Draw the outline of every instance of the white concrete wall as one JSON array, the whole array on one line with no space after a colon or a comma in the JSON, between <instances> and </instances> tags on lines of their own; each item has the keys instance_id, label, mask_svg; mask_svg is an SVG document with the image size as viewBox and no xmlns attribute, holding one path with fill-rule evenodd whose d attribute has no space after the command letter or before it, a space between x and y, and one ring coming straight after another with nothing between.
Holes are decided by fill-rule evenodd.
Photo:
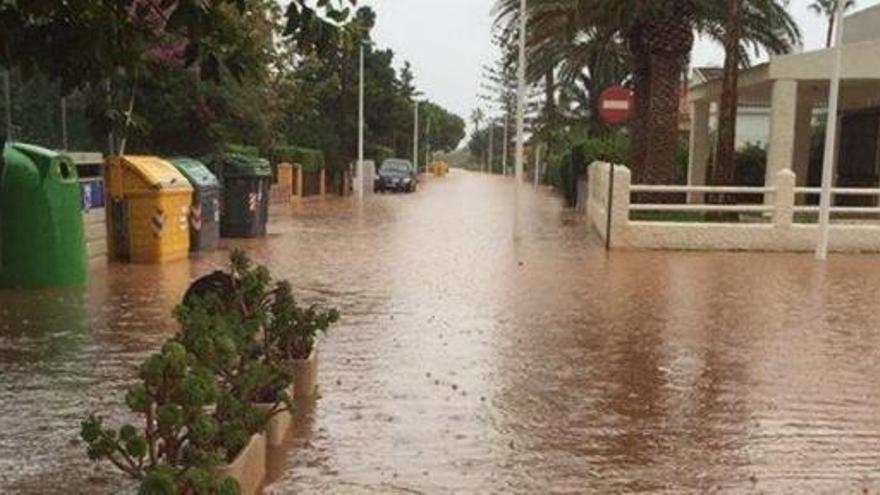
<instances>
[{"instance_id":1,"label":"white concrete wall","mask_svg":"<svg viewBox=\"0 0 880 495\"><path fill-rule=\"evenodd\" d=\"M793 224L796 175L791 170L782 170L774 176L772 199L773 213L768 223L746 224L632 221L629 214L630 200L630 173L626 167L616 165L612 212L611 247L622 249L696 250L701 251L743 251L808 252L814 250L819 235L816 224ZM829 250L836 252L880 252L880 225L855 224L851 225L832 225ZM588 223L604 241L606 235L607 199L609 164L597 162L589 167Z\"/></svg>"},{"instance_id":2,"label":"white concrete wall","mask_svg":"<svg viewBox=\"0 0 880 495\"><path fill-rule=\"evenodd\" d=\"M845 18L844 43L857 43L880 39L880 5L879 5L851 14Z\"/></svg>"}]
</instances>

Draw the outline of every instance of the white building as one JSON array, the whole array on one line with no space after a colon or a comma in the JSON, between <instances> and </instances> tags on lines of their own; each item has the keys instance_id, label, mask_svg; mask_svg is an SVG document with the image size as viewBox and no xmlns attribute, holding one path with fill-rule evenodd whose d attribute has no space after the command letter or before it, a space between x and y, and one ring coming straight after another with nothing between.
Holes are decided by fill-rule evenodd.
<instances>
[{"instance_id":1,"label":"white building","mask_svg":"<svg viewBox=\"0 0 880 495\"><path fill-rule=\"evenodd\" d=\"M741 99L739 103L736 131L736 147L741 148L750 144L766 147L769 141L770 119L770 109L765 102L752 102ZM693 69L691 80L691 86L701 86L722 77L723 69L716 67L697 67ZM718 104L713 102L710 106L710 132L713 136L717 132L718 124Z\"/></svg>"},{"instance_id":2,"label":"white building","mask_svg":"<svg viewBox=\"0 0 880 495\"><path fill-rule=\"evenodd\" d=\"M795 173L798 185L818 185L820 171L809 168L810 140L814 109L826 108L835 50L825 49L811 52L774 57L768 62L740 72L739 93L745 108L764 108L769 116L766 133L768 149L767 177L769 182L779 171L787 169ZM847 16L843 49L840 122L841 130L834 183L840 187L880 187L880 5ZM719 101L722 81L716 78L697 83L690 88L689 99L691 117L689 185L706 185L706 166L711 147L710 142L712 109ZM738 144L755 139L765 131L760 111L753 111L738 128Z\"/></svg>"}]
</instances>

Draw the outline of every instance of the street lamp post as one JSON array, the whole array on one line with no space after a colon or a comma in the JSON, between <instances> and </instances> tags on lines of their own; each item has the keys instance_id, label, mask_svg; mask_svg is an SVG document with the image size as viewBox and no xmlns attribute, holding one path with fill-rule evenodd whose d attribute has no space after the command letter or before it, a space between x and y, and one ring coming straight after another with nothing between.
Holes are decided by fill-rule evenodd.
<instances>
[{"instance_id":1,"label":"street lamp post","mask_svg":"<svg viewBox=\"0 0 880 495\"><path fill-rule=\"evenodd\" d=\"M541 148L540 144L536 143L534 151L534 186L535 190L538 190L540 181L540 156Z\"/></svg>"},{"instance_id":2,"label":"street lamp post","mask_svg":"<svg viewBox=\"0 0 880 495\"><path fill-rule=\"evenodd\" d=\"M508 150L509 137L508 133L509 123L509 114L505 113L504 120L503 136L502 151L503 155L502 160L502 176L507 176L507 167L509 151Z\"/></svg>"},{"instance_id":3,"label":"street lamp post","mask_svg":"<svg viewBox=\"0 0 880 495\"><path fill-rule=\"evenodd\" d=\"M432 152L431 151L431 119L426 117L426 143L425 168L425 174L429 173L429 168L431 165Z\"/></svg>"},{"instance_id":4,"label":"street lamp post","mask_svg":"<svg viewBox=\"0 0 880 495\"><path fill-rule=\"evenodd\" d=\"M847 2L843 0L838 0L835 18L835 30L834 61L830 83L824 157L822 173L818 241L815 253L817 260L823 261L827 259L828 250L834 166L837 141L838 113L842 60L844 21L844 14Z\"/></svg>"},{"instance_id":5,"label":"street lamp post","mask_svg":"<svg viewBox=\"0 0 880 495\"><path fill-rule=\"evenodd\" d=\"M494 173L494 135L495 123L494 119L490 119L488 131L489 135L488 163L487 167L487 171L490 175Z\"/></svg>"},{"instance_id":6,"label":"street lamp post","mask_svg":"<svg viewBox=\"0 0 880 495\"><path fill-rule=\"evenodd\" d=\"M513 236L515 241L520 238L520 199L523 186L524 144L524 115L526 84L525 80L526 72L526 40L527 18L527 0L520 0L519 29L519 53L516 121L516 146L515 169L514 204L514 215Z\"/></svg>"},{"instance_id":7,"label":"street lamp post","mask_svg":"<svg viewBox=\"0 0 880 495\"><path fill-rule=\"evenodd\" d=\"M419 151L419 101L414 101L414 126L413 149L413 164L415 173L418 174L419 166L418 167L419 159L418 160Z\"/></svg>"},{"instance_id":8,"label":"street lamp post","mask_svg":"<svg viewBox=\"0 0 880 495\"><path fill-rule=\"evenodd\" d=\"M360 46L359 65L360 74L359 79L359 104L358 139L357 188L357 197L359 201L363 201L364 197L364 126L364 118L365 108L364 101L365 97L364 92L364 46L362 42Z\"/></svg>"}]
</instances>

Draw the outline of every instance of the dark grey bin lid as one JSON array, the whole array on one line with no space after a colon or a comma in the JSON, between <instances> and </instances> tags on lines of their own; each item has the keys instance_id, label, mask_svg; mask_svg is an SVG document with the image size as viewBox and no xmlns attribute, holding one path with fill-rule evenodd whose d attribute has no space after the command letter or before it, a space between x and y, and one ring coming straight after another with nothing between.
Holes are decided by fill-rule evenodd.
<instances>
[{"instance_id":1,"label":"dark grey bin lid","mask_svg":"<svg viewBox=\"0 0 880 495\"><path fill-rule=\"evenodd\" d=\"M216 176L200 161L187 157L175 157L168 160L171 163L185 176L195 188L201 189L218 188L220 184Z\"/></svg>"}]
</instances>

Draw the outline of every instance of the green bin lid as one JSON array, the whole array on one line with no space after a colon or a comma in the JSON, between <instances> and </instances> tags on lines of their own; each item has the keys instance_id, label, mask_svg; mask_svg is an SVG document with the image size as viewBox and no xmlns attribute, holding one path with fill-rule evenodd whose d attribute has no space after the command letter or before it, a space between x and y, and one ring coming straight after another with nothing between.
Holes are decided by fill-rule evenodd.
<instances>
[{"instance_id":1,"label":"green bin lid","mask_svg":"<svg viewBox=\"0 0 880 495\"><path fill-rule=\"evenodd\" d=\"M233 153L226 153L213 156L207 160L211 165L212 170L217 170L215 163L222 162L222 175L226 177L261 177L263 176L272 177L272 171L270 163L266 159Z\"/></svg>"},{"instance_id":2,"label":"green bin lid","mask_svg":"<svg viewBox=\"0 0 880 495\"><path fill-rule=\"evenodd\" d=\"M34 165L43 179L50 175L63 182L74 182L78 180L77 171L70 158L55 151L34 145L16 142L8 142L4 148L4 161L21 165L23 160Z\"/></svg>"},{"instance_id":3,"label":"green bin lid","mask_svg":"<svg viewBox=\"0 0 880 495\"><path fill-rule=\"evenodd\" d=\"M200 161L187 157L175 157L168 160L187 178L194 187L202 188L219 187L219 182L216 176Z\"/></svg>"}]
</instances>

